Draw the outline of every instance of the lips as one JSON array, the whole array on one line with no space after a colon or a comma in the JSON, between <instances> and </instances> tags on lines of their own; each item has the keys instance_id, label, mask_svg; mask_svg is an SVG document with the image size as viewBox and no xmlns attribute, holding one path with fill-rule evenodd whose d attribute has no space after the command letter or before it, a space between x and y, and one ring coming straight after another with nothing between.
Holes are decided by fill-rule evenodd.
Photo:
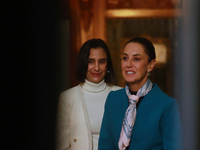
<instances>
[{"instance_id":1,"label":"lips","mask_svg":"<svg viewBox=\"0 0 200 150\"><path fill-rule=\"evenodd\" d=\"M100 73L90 73L94 76L100 76L102 74Z\"/></svg>"}]
</instances>

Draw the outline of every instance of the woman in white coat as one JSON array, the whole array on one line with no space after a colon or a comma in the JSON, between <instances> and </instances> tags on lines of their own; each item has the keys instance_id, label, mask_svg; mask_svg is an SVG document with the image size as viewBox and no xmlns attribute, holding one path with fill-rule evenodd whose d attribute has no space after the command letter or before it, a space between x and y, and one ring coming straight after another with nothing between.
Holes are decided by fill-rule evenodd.
<instances>
[{"instance_id":1,"label":"woman in white coat","mask_svg":"<svg viewBox=\"0 0 200 150\"><path fill-rule=\"evenodd\" d=\"M97 150L98 146L98 142L101 124L104 110L104 106L107 96L110 91L120 89L120 87L112 85L114 79L114 75L112 63L110 54L107 46L103 40L99 39L91 39L84 43L80 50L78 57L76 69L76 76L80 83L80 84L76 86L61 93L60 96L58 105L57 126L57 150Z\"/></svg>"}]
</instances>

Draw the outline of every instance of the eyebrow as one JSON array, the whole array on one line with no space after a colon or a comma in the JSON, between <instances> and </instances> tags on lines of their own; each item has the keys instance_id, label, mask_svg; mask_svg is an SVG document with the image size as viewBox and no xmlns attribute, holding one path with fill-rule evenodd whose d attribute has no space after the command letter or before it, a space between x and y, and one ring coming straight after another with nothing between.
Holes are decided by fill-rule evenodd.
<instances>
[{"instance_id":1,"label":"eyebrow","mask_svg":"<svg viewBox=\"0 0 200 150\"><path fill-rule=\"evenodd\" d=\"M133 54L133 56L142 56L139 54ZM123 55L127 55L129 54L123 53L121 54Z\"/></svg>"},{"instance_id":2,"label":"eyebrow","mask_svg":"<svg viewBox=\"0 0 200 150\"><path fill-rule=\"evenodd\" d=\"M98 59L101 60L107 60L107 58L100 58L102 59ZM93 58L87 58L90 60L96 60Z\"/></svg>"}]
</instances>

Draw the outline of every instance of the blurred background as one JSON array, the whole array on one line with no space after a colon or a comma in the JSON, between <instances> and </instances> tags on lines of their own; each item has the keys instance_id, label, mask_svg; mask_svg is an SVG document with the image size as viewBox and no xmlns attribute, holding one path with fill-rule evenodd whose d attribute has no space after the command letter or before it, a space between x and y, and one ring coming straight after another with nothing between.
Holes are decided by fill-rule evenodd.
<instances>
[{"instance_id":1,"label":"blurred background","mask_svg":"<svg viewBox=\"0 0 200 150\"><path fill-rule=\"evenodd\" d=\"M179 105L182 123L184 146L184 150L199 150L199 128L200 130L199 120L200 80L199 81L200 71L199 62L200 52L200 46L199 42L200 34L199 22L200 18L200 13L199 9L200 3L198 0L191 1L187 0L69 0L68 3L64 0L60 1L62 6L61 11L61 18L60 22L61 28L61 34L60 38L66 40L60 40L62 47L61 51L64 53L68 53L68 55L63 55L63 66L61 69L63 73L63 88L66 89L74 86L78 84L75 75L75 65L78 52L82 44L87 40L91 38L100 38L106 41L111 52L112 59L114 66L114 70L116 78L116 85L124 86L125 82L122 77L120 66L120 53L123 45L130 39L136 36L142 36L147 38L152 41L155 47L157 58L157 63L154 70L152 71L150 79L155 83L157 83L163 91L177 100Z\"/></svg>"},{"instance_id":2,"label":"blurred background","mask_svg":"<svg viewBox=\"0 0 200 150\"><path fill-rule=\"evenodd\" d=\"M71 87L77 84L75 76L75 69L74 65L76 62L77 54L82 44L86 41L92 38L101 38L107 43L111 52L116 78L116 84L120 86L124 86L125 82L122 78L120 66L120 53L123 46L130 39L137 36L142 36L151 40L156 48L157 58L157 65L152 73L151 80L159 85L163 91L171 95L173 94L173 72L172 72L175 59L173 56L177 51L178 42L177 37L178 28L181 28L181 16L182 2L179 0L159 0L155 1L149 0L98 0L73 0L66 3L66 0L62 0L62 8L61 16L62 18L60 23L62 27L60 28L66 32L61 31L61 38L65 40L60 40L63 47L63 52L66 52L67 46L69 47L69 65L66 65L63 70L67 70L66 67L69 66L70 74L67 74L63 77L69 76L70 82L66 81L69 85ZM69 43L66 42L68 34ZM62 59L68 61L68 60L64 58Z\"/></svg>"},{"instance_id":3,"label":"blurred background","mask_svg":"<svg viewBox=\"0 0 200 150\"><path fill-rule=\"evenodd\" d=\"M2 92L2 105L5 109L2 113L1 134L4 140L9 142L2 142L4 149L18 148L22 149L47 150L55 150L55 126L58 97L61 92L78 84L75 75L75 67L78 53L81 46L84 42L92 38L101 38L107 43L111 53L116 79L116 85L122 86L126 85L121 75L120 64L120 52L124 43L136 36L142 36L147 38L152 41L156 49L157 59L157 63L154 70L151 74L150 79L155 83L157 83L164 92L177 99L179 105L182 123L184 146L184 150L200 150L199 142L200 128L199 116L200 84L200 66L199 68L200 46L199 42L200 34L200 13L199 8L200 4L199 0L99 0L37 0L28 2L18 1L12 3L4 1L1 6L2 8L2 26L1 30L2 36L2 46L1 65L3 69L1 81L3 89Z\"/></svg>"}]
</instances>

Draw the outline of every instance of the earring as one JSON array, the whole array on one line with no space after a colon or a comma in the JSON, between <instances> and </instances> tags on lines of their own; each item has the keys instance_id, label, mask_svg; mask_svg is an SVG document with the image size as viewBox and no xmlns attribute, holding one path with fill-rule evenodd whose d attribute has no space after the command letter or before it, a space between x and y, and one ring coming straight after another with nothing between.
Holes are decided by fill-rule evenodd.
<instances>
[{"instance_id":1,"label":"earring","mask_svg":"<svg viewBox=\"0 0 200 150\"><path fill-rule=\"evenodd\" d=\"M109 71L106 72L109 73Z\"/></svg>"},{"instance_id":2,"label":"earring","mask_svg":"<svg viewBox=\"0 0 200 150\"><path fill-rule=\"evenodd\" d=\"M149 71L147 75L149 78L151 75L151 73Z\"/></svg>"}]
</instances>

